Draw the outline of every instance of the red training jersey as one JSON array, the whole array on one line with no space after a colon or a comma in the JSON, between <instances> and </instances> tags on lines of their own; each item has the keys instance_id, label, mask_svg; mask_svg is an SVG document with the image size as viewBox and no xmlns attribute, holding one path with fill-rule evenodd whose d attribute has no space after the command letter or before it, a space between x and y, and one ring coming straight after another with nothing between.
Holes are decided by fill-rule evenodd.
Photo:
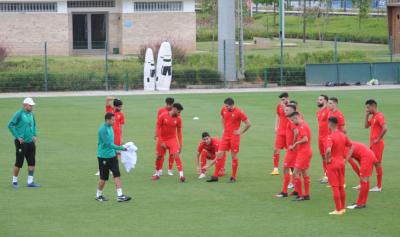
<instances>
[{"instance_id":1,"label":"red training jersey","mask_svg":"<svg viewBox=\"0 0 400 237\"><path fill-rule=\"evenodd\" d=\"M303 140L301 139L306 136L307 136L308 140L307 142L302 144L298 144L297 148L297 152L300 153L305 153L309 154L312 153L311 144L311 131L309 125L305 122L303 122L303 123L297 126L298 130L298 136L297 141Z\"/></svg>"},{"instance_id":2,"label":"red training jersey","mask_svg":"<svg viewBox=\"0 0 400 237\"><path fill-rule=\"evenodd\" d=\"M343 163L344 165L344 158L346 147L350 147L352 144L348 137L342 132L338 130L335 130L330 133L327 138L326 146L327 150L329 147L331 150L332 163Z\"/></svg>"},{"instance_id":3,"label":"red training jersey","mask_svg":"<svg viewBox=\"0 0 400 237\"><path fill-rule=\"evenodd\" d=\"M369 125L371 126L370 133L370 141L372 145L373 140L377 139L380 135L385 124L385 120L383 114L380 112L378 112L374 114L373 115L369 121Z\"/></svg>"},{"instance_id":4,"label":"red training jersey","mask_svg":"<svg viewBox=\"0 0 400 237\"><path fill-rule=\"evenodd\" d=\"M116 134L120 134L121 130L121 125L123 125L125 124L124 117L124 113L121 111L117 111L110 105L106 105L106 113L113 113L115 117L115 122L113 126L114 133Z\"/></svg>"},{"instance_id":5,"label":"red training jersey","mask_svg":"<svg viewBox=\"0 0 400 237\"><path fill-rule=\"evenodd\" d=\"M336 117L338 121L337 128L340 131L342 131L342 129L345 125L345 119L341 111L337 109L338 110L333 111L329 111L328 118L332 117Z\"/></svg>"},{"instance_id":6,"label":"red training jersey","mask_svg":"<svg viewBox=\"0 0 400 237\"><path fill-rule=\"evenodd\" d=\"M277 114L279 118L278 135L285 135L286 131L287 123L288 123L288 119L285 114L284 110L284 106L283 105L279 103L276 109L276 114Z\"/></svg>"},{"instance_id":7,"label":"red training jersey","mask_svg":"<svg viewBox=\"0 0 400 237\"><path fill-rule=\"evenodd\" d=\"M157 118L162 114L166 112L168 112L172 109L168 109L167 107L163 107L158 110Z\"/></svg>"},{"instance_id":8,"label":"red training jersey","mask_svg":"<svg viewBox=\"0 0 400 237\"><path fill-rule=\"evenodd\" d=\"M224 106L221 110L221 116L223 119L224 126L224 130L223 135L226 136L232 136L234 131L240 129L241 123L242 121L246 121L248 119L247 115L243 112L237 107L235 107L231 110L229 110L225 107Z\"/></svg>"},{"instance_id":9,"label":"red training jersey","mask_svg":"<svg viewBox=\"0 0 400 237\"><path fill-rule=\"evenodd\" d=\"M297 129L297 126L293 123L290 121L288 121L286 131L286 146L288 147L294 144L294 130Z\"/></svg>"},{"instance_id":10,"label":"red training jersey","mask_svg":"<svg viewBox=\"0 0 400 237\"><path fill-rule=\"evenodd\" d=\"M353 147L353 150L352 157L360 163L361 161L361 160L376 161L375 155L371 149L362 143L353 141L352 143Z\"/></svg>"},{"instance_id":11,"label":"red training jersey","mask_svg":"<svg viewBox=\"0 0 400 237\"><path fill-rule=\"evenodd\" d=\"M210 144L207 144L205 141L201 140L198 146L198 152L200 153L204 150L205 150L211 154L215 154L218 150L219 145L220 141L216 137L212 137L211 140Z\"/></svg>"},{"instance_id":12,"label":"red training jersey","mask_svg":"<svg viewBox=\"0 0 400 237\"><path fill-rule=\"evenodd\" d=\"M326 106L324 109L318 110L316 114L318 122L318 134L319 138L324 138L329 134L328 123L329 114L329 110Z\"/></svg>"},{"instance_id":13,"label":"red training jersey","mask_svg":"<svg viewBox=\"0 0 400 237\"><path fill-rule=\"evenodd\" d=\"M163 141L165 141L178 138L179 140L180 145L182 145L182 133L181 135L182 121L180 116L173 117L167 112L165 113L161 114L158 118L156 126L157 136L157 137Z\"/></svg>"}]
</instances>

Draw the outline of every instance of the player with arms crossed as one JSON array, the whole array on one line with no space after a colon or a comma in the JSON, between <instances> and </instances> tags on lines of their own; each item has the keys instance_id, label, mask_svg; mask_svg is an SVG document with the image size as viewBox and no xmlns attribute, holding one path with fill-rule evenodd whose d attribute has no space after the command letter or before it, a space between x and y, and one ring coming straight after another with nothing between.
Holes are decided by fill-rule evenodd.
<instances>
[{"instance_id":1,"label":"player with arms crossed","mask_svg":"<svg viewBox=\"0 0 400 237\"><path fill-rule=\"evenodd\" d=\"M180 182L185 182L185 179L183 171L183 166L180 157L180 153L182 149L182 121L180 115L181 111L183 111L183 106L178 103L174 103L172 107L171 111L161 114L158 119L156 124L157 144L156 150L157 156L157 160L160 161L165 155L167 150L174 157L177 167L179 174L179 178ZM157 171L152 177L153 180L157 180L160 178L160 174ZM160 166L155 169L160 170Z\"/></svg>"},{"instance_id":2,"label":"player with arms crossed","mask_svg":"<svg viewBox=\"0 0 400 237\"><path fill-rule=\"evenodd\" d=\"M372 99L366 101L365 128L370 128L370 148L374 153L378 161L375 165L377 176L377 185L369 190L375 192L382 192L382 178L383 174L382 167L382 162L384 147L384 142L383 138L388 130L387 123L386 125L385 119L382 113L378 111L377 106L377 102Z\"/></svg>"},{"instance_id":3,"label":"player with arms crossed","mask_svg":"<svg viewBox=\"0 0 400 237\"><path fill-rule=\"evenodd\" d=\"M218 151L216 161L216 169L219 170L223 167L223 156L227 151L231 151L232 165L232 174L229 182L233 183L236 182L238 165L239 161L238 154L240 146L240 141L241 135L245 133L251 126L251 124L245 113L241 111L238 107L235 107L233 98L227 98L224 102L224 106L221 110L221 119L224 129L223 134L220 145ZM218 176L213 175L207 182L218 182ZM242 121L246 124L242 131L240 129Z\"/></svg>"}]
</instances>

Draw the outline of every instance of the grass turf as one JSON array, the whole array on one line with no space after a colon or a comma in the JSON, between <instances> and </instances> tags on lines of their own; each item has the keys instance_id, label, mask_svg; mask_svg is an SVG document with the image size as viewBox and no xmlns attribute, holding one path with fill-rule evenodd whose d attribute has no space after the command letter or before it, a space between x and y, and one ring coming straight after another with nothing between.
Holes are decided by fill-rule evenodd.
<instances>
[{"instance_id":1,"label":"grass turf","mask_svg":"<svg viewBox=\"0 0 400 237\"><path fill-rule=\"evenodd\" d=\"M163 105L164 96L138 96L122 97L126 119L126 140L134 140L139 148L139 162L136 169L131 173L122 172L123 189L125 193L134 197L134 201L117 204L112 180L106 184L105 195L112 199L104 204L94 201L97 179L94 175L97 169L96 162L97 129L102 122L105 97L37 98L36 114L38 123L39 142L38 147L36 181L44 186L38 190L24 187L26 179L26 166L21 170L19 190L14 190L10 185L14 156L14 149L12 139L6 127L8 120L19 107L21 99L0 99L1 116L0 121L3 138L0 143L0 236L183 236L353 236L397 236L400 229L398 222L399 205L398 172L400 166L395 155L400 152L396 138L400 131L398 106L399 90L361 91L329 92L340 99L340 106L347 120L350 138L367 143L369 134L367 130L363 129L364 101L371 97L376 98L389 126L384 157L383 193L370 193L367 209L351 211L340 217L328 216L328 212L334 209L331 190L318 182L322 172L320 158L318 154L316 137L315 101L320 92L302 92L290 93L292 98L297 100L313 131L313 157L311 169L311 201L298 203L289 198L282 200L271 198L281 189L282 177L269 177L272 166L272 160L274 112L277 101L277 93L244 93L231 95L248 115L253 125L249 132L242 137L238 182L234 184L228 184L231 161L227 162L227 177L222 178L220 182L210 184L197 179L194 160L195 150L202 131L207 130L213 135L220 136L221 128L218 111L226 94L176 95L175 99L184 105L183 118L184 147L182 156L187 183L178 183L177 176L172 177L162 176L161 181L150 181L153 170L155 147L153 140L156 109ZM358 184L355 174L347 166L347 200L349 204L356 200L357 193L349 188ZM200 120L191 120L196 115ZM371 184L376 184L374 175Z\"/></svg>"}]
</instances>

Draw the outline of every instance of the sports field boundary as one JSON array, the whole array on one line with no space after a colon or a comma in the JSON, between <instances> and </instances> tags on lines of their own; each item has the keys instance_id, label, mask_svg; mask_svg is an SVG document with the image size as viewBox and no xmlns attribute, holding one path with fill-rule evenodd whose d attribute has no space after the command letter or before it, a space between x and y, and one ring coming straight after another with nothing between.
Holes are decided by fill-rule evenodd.
<instances>
[{"instance_id":1,"label":"sports field boundary","mask_svg":"<svg viewBox=\"0 0 400 237\"><path fill-rule=\"evenodd\" d=\"M9 98L38 97L71 97L94 96L109 96L107 95L123 96L156 95L183 94L217 94L222 93L226 94L231 93L272 93L284 91L290 92L323 91L343 91L366 90L400 89L400 85L381 85L377 86L352 86L330 87L306 87L304 86L288 87L260 88L234 88L212 89L175 89L168 91L153 91L135 90L125 91L121 90L103 91L75 91L53 92L22 92L0 93L0 98Z\"/></svg>"}]
</instances>

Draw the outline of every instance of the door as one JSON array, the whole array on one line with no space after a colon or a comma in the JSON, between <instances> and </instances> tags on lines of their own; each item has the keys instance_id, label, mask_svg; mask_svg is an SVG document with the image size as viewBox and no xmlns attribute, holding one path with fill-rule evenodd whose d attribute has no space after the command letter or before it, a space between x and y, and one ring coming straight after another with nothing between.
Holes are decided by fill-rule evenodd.
<instances>
[{"instance_id":1,"label":"door","mask_svg":"<svg viewBox=\"0 0 400 237\"><path fill-rule=\"evenodd\" d=\"M87 14L73 14L73 49L79 50L80 49L88 49L88 27Z\"/></svg>"},{"instance_id":2,"label":"door","mask_svg":"<svg viewBox=\"0 0 400 237\"><path fill-rule=\"evenodd\" d=\"M77 13L73 15L73 50L89 50L104 49L107 39L107 17L105 13Z\"/></svg>"}]
</instances>

